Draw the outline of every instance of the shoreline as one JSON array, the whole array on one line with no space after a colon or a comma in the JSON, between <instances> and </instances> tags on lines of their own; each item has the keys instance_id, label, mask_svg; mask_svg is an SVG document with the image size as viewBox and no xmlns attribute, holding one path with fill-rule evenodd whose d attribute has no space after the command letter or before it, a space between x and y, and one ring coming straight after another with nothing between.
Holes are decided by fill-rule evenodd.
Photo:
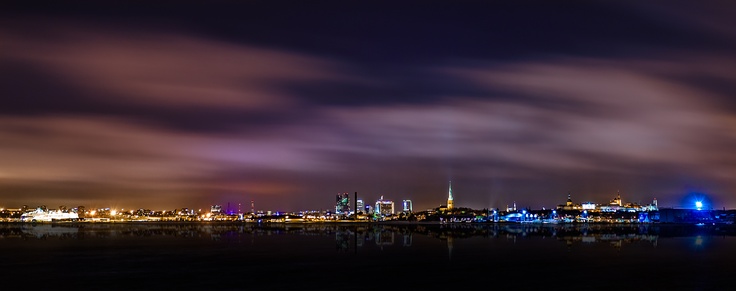
<instances>
[{"instance_id":1,"label":"shoreline","mask_svg":"<svg viewBox=\"0 0 736 291\"><path fill-rule=\"evenodd\" d=\"M292 221L288 222L260 222L238 221L103 221L67 221L35 222L5 221L0 221L0 225L106 225L123 224L132 225L242 225L266 226L273 225L389 225L410 226L414 225L453 226L492 226L496 225L503 226L541 226L545 227L566 226L583 226L587 225L594 226L707 226L730 227L736 227L736 225L729 223L707 223L685 222L662 222L630 223L585 222L560 223L514 222L450 222L428 221L332 221L306 222L302 221L296 222Z\"/></svg>"}]
</instances>

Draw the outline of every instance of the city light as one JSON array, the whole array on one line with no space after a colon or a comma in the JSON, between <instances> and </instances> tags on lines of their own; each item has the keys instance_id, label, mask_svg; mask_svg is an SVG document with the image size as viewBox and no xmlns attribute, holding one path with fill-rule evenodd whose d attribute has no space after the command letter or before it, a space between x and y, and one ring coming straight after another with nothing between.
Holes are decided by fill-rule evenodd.
<instances>
[{"instance_id":1,"label":"city light","mask_svg":"<svg viewBox=\"0 0 736 291\"><path fill-rule=\"evenodd\" d=\"M493 222L506 221L542 223L602 222L615 223L641 223L660 222L662 216L672 222L673 217L682 217L689 214L688 222L698 223L701 225L728 221L728 212L713 210L713 202L702 194L694 193L681 201L688 206L678 209L668 208L660 215L656 199L651 204L644 206L637 203L622 203L619 193L609 204L597 204L590 202L575 204L568 198L567 204L559 204L556 210L543 208L541 213L526 207L517 210L516 203L505 211L494 209L475 210L467 208L457 208L463 210L452 213L445 213L446 209L438 208L409 214L403 213L397 215L393 214L393 201L379 199L374 211L367 206L365 215L358 215L347 219L344 214L326 210L300 212L264 211L234 215L219 211L221 207L217 204L210 207L211 212L202 213L189 208L182 208L169 211L153 211L141 208L136 211L112 208L101 208L85 211L83 205L69 210L63 205L58 209L48 209L44 206L40 206L36 209L13 210L10 214L15 216L0 221L73 221L78 222L139 221L233 221L254 222L258 221L269 222L319 222L331 220L338 221L346 220L377 221L402 220L411 221L471 222ZM596 207L589 209L582 208L585 203ZM81 215L75 216L78 210Z\"/></svg>"}]
</instances>

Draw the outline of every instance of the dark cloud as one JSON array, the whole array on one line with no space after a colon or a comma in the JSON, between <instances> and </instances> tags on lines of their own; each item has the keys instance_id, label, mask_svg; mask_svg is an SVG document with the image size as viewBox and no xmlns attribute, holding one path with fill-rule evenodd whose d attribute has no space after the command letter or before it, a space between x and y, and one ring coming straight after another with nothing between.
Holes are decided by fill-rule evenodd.
<instances>
[{"instance_id":1,"label":"dark cloud","mask_svg":"<svg viewBox=\"0 0 736 291\"><path fill-rule=\"evenodd\" d=\"M418 2L384 3L314 2L310 4L279 2L245 4L234 2L164 4L79 3L36 7L21 3L6 4L0 32L0 82L3 104L0 108L0 204L117 204L125 207L202 208L215 203L257 203L259 210L330 209L334 193L356 191L369 202L383 195L392 200L412 199L417 209L433 208L446 200L447 182L452 179L458 204L475 208L499 207L516 202L521 206L552 207L564 200L568 191L578 200L605 202L620 190L625 200L645 203L656 197L662 205L676 205L690 191L707 192L715 202L731 207L736 204L729 196L736 188L731 179L736 168L736 119L733 112L734 40L728 2L707 2L699 10L680 3L662 8L639 3L574 2L560 3Z\"/></svg>"}]
</instances>

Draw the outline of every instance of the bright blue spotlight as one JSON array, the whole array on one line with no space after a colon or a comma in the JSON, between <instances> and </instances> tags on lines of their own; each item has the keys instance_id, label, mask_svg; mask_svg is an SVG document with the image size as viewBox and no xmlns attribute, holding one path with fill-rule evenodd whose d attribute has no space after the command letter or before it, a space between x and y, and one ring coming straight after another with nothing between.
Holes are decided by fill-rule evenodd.
<instances>
[{"instance_id":1,"label":"bright blue spotlight","mask_svg":"<svg viewBox=\"0 0 736 291\"><path fill-rule=\"evenodd\" d=\"M697 209L697 210L701 210L703 206L703 205L702 201L697 201L696 200L695 205Z\"/></svg>"}]
</instances>

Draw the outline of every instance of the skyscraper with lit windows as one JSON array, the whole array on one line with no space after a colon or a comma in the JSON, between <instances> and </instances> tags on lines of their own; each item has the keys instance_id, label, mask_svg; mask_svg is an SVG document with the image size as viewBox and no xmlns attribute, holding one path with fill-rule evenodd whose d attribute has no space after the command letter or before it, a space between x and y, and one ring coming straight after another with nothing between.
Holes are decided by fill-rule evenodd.
<instances>
[{"instance_id":1,"label":"skyscraper with lit windows","mask_svg":"<svg viewBox=\"0 0 736 291\"><path fill-rule=\"evenodd\" d=\"M350 201L349 194L347 192L340 194L339 192L336 197L335 214L340 215L348 215L350 211Z\"/></svg>"},{"instance_id":2,"label":"skyscraper with lit windows","mask_svg":"<svg viewBox=\"0 0 736 291\"><path fill-rule=\"evenodd\" d=\"M393 215L394 213L394 202L390 200L384 200L383 196L381 196L379 200L375 202L375 208L374 210L376 214L383 216Z\"/></svg>"}]
</instances>

